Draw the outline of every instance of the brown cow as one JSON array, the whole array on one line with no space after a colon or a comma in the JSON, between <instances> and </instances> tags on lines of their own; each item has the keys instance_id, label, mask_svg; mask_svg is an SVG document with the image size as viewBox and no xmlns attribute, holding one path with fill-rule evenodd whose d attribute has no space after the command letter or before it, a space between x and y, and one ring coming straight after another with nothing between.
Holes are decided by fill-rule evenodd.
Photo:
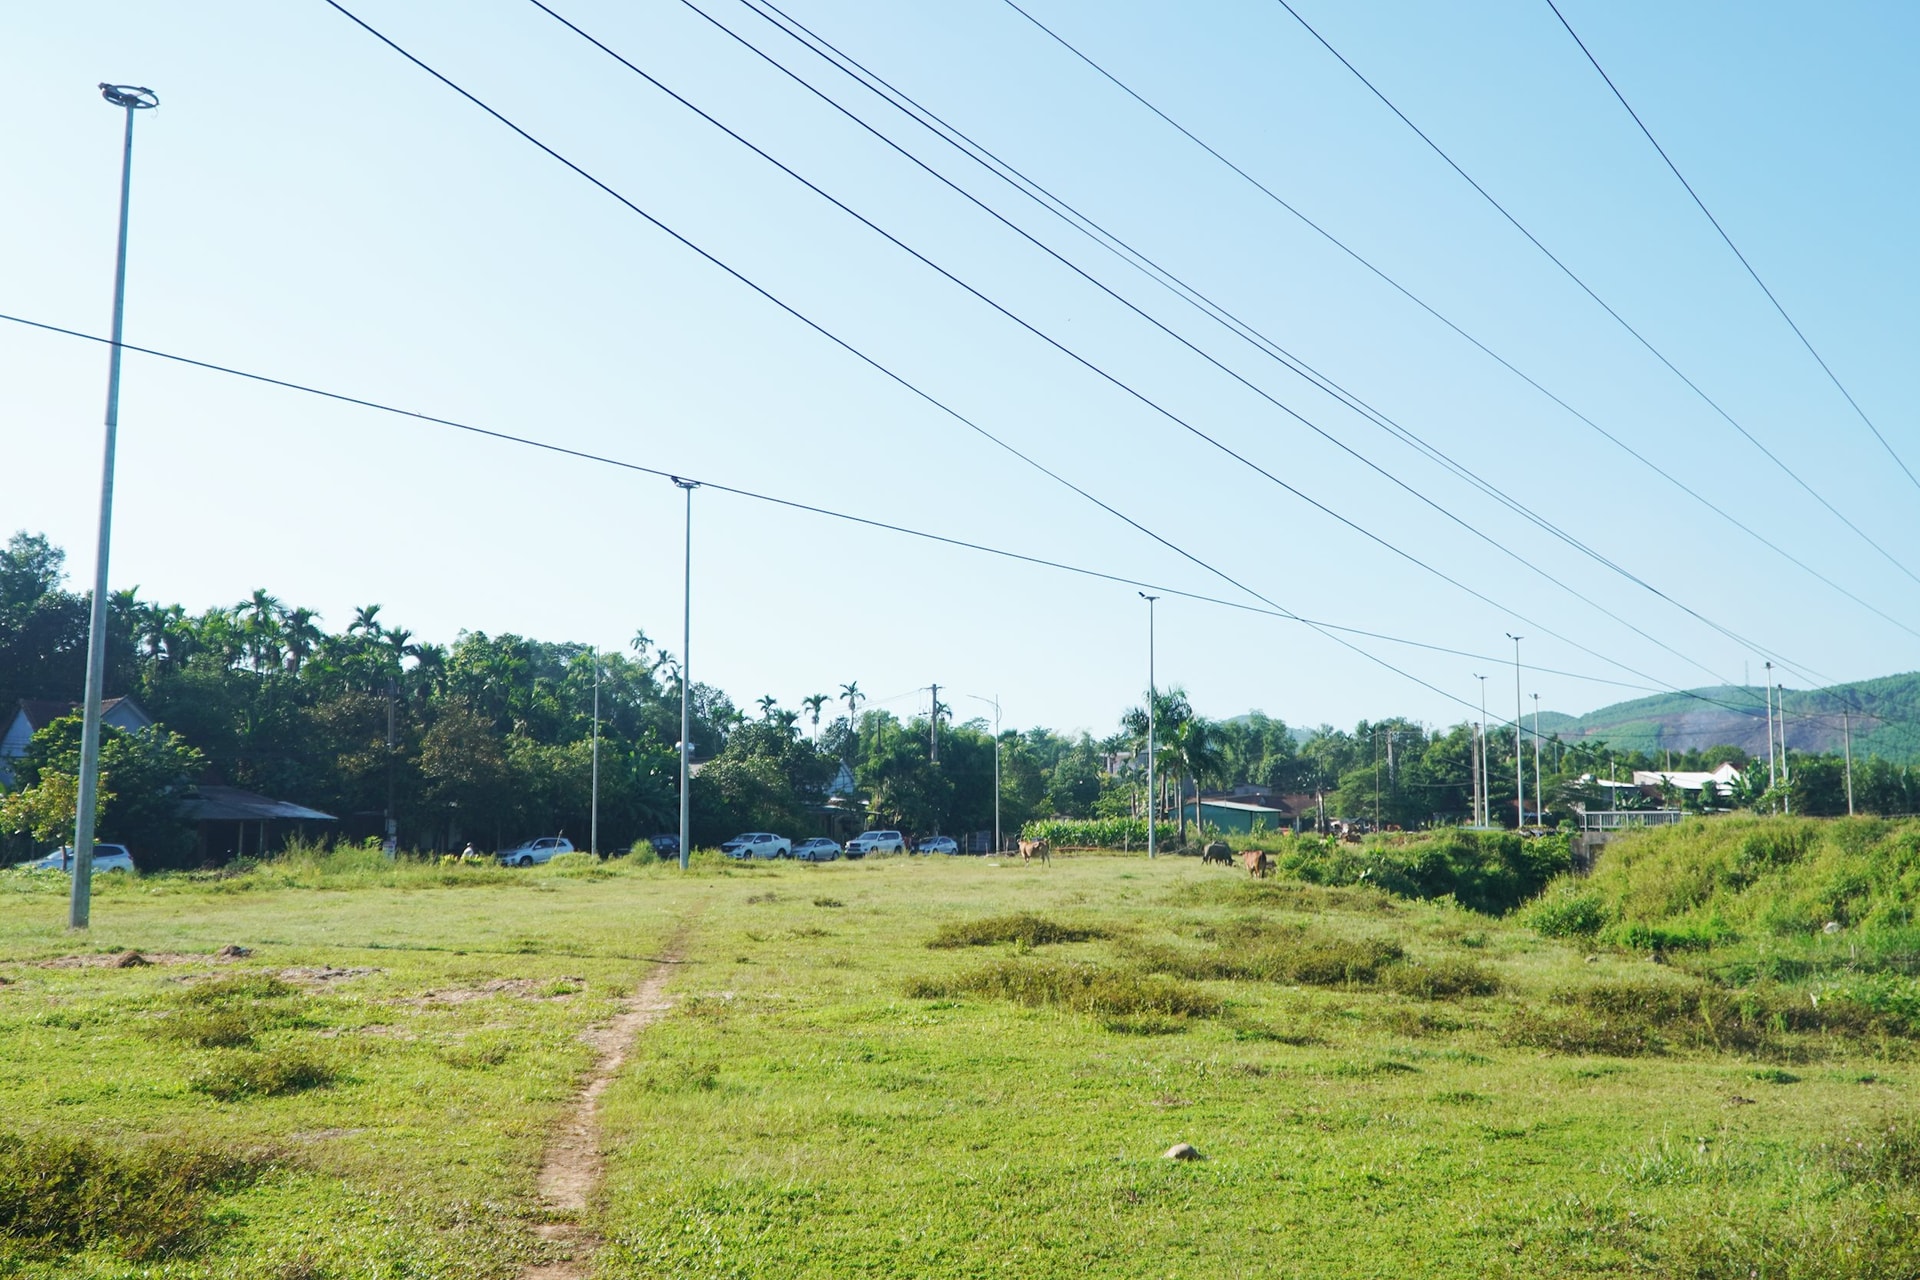
<instances>
[{"instance_id":1,"label":"brown cow","mask_svg":"<svg viewBox=\"0 0 1920 1280\"><path fill-rule=\"evenodd\" d=\"M1021 857L1025 865L1037 858L1044 863L1050 863L1050 846L1046 840L1021 838L1018 843Z\"/></svg>"},{"instance_id":2,"label":"brown cow","mask_svg":"<svg viewBox=\"0 0 1920 1280\"><path fill-rule=\"evenodd\" d=\"M1271 872L1271 860L1265 851L1249 849L1242 852L1242 860L1251 877L1266 878Z\"/></svg>"}]
</instances>

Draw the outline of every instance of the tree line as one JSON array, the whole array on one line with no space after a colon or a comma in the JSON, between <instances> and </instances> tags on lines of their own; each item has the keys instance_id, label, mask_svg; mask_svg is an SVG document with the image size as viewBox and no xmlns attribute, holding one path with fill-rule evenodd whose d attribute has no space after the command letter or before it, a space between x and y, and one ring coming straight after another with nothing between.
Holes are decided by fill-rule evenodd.
<instances>
[{"instance_id":1,"label":"tree line","mask_svg":"<svg viewBox=\"0 0 1920 1280\"><path fill-rule=\"evenodd\" d=\"M677 829L680 668L675 655L638 631L623 651L464 630L448 645L426 642L369 603L338 628L266 591L197 613L145 599L133 588L110 598L106 696L132 695L158 724L150 733L105 735L101 837L129 843L148 865L186 865L194 845L178 804L196 783L219 782L337 814L342 838L378 834L390 813L406 849L498 848L536 834L566 833L581 845L589 828L596 692L599 717L599 823L603 851ZM1303 732L1259 713L1219 722L1199 716L1179 687L1160 690L1155 707L1157 796L1146 795L1145 705L1125 710L1105 737L1035 728L994 733L983 718L957 719L946 705L904 719L870 705L855 679L787 708L768 695L743 707L715 686L692 684L693 837L705 845L750 828L802 835L825 830L831 816L925 834L991 830L997 753L1002 830L1040 818L1163 815L1184 822L1181 794L1248 784L1292 797L1316 819L1338 817L1407 828L1459 822L1471 813L1473 726L1433 729L1403 717ZM0 716L24 699L78 700L83 689L89 599L67 589L64 554L41 536L21 532L0 553ZM70 834L78 720L44 727L17 768L0 816L7 833L50 844ZM1650 757L1550 739L1541 751L1550 818L1594 797L1588 776L1657 766ZM1791 804L1798 813L1846 812L1843 777L1828 757L1795 755L1790 789L1718 797L1716 803ZM1870 812L1920 811L1910 771L1872 760L1855 763L1856 806ZM1515 825L1512 737L1493 732L1488 743L1494 820ZM1722 747L1676 759L1674 768L1707 768L1745 753ZM1522 745L1531 792L1531 742Z\"/></svg>"}]
</instances>

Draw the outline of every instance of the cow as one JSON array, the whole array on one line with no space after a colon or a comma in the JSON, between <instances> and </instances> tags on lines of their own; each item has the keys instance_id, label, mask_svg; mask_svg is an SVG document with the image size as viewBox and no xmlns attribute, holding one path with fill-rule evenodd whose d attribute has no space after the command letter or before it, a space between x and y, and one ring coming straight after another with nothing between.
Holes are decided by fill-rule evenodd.
<instances>
[{"instance_id":1,"label":"cow","mask_svg":"<svg viewBox=\"0 0 1920 1280\"><path fill-rule=\"evenodd\" d=\"M1257 878L1265 878L1270 874L1272 863L1266 851L1250 849L1242 852L1243 862L1250 876Z\"/></svg>"},{"instance_id":2,"label":"cow","mask_svg":"<svg viewBox=\"0 0 1920 1280\"><path fill-rule=\"evenodd\" d=\"M1050 846L1046 840L1021 838L1018 843L1023 865L1028 864L1037 858L1044 863L1050 863Z\"/></svg>"},{"instance_id":3,"label":"cow","mask_svg":"<svg viewBox=\"0 0 1920 1280\"><path fill-rule=\"evenodd\" d=\"M1203 864L1219 863L1224 866L1230 866L1232 861L1232 851L1229 845L1222 841L1212 841L1205 846L1201 855Z\"/></svg>"}]
</instances>

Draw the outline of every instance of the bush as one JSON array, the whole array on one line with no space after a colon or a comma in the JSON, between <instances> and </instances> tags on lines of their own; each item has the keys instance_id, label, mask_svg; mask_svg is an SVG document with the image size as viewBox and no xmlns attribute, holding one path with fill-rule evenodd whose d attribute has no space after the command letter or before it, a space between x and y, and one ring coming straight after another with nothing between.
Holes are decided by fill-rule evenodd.
<instances>
[{"instance_id":1,"label":"bush","mask_svg":"<svg viewBox=\"0 0 1920 1280\"><path fill-rule=\"evenodd\" d=\"M1027 946L1088 941L1109 936L1108 930L1097 927L1071 927L1031 913L1017 914L964 922L951 922L942 926L926 945L931 948L953 948L1018 942Z\"/></svg>"},{"instance_id":2,"label":"bush","mask_svg":"<svg viewBox=\"0 0 1920 1280\"><path fill-rule=\"evenodd\" d=\"M1136 949L1133 956L1144 969L1196 979L1239 979L1322 986L1354 986L1372 983L1382 969L1401 960L1404 954L1398 944L1384 939L1355 939L1326 935L1314 930L1290 928L1271 929L1257 925L1233 931L1203 952L1149 944Z\"/></svg>"},{"instance_id":3,"label":"bush","mask_svg":"<svg viewBox=\"0 0 1920 1280\"><path fill-rule=\"evenodd\" d=\"M949 998L969 994L992 996L1030 1007L1057 1007L1104 1017L1158 1016L1164 1018L1207 1018L1220 1014L1222 1002L1187 984L1136 972L1105 968L1087 963L1008 959L950 978L921 978L908 983L907 994L917 998Z\"/></svg>"},{"instance_id":4,"label":"bush","mask_svg":"<svg viewBox=\"0 0 1920 1280\"><path fill-rule=\"evenodd\" d=\"M212 1196L248 1185L271 1167L270 1157L173 1140L110 1144L48 1135L0 1134L0 1262L9 1255L57 1257L109 1242L130 1259L140 1261L189 1252L203 1242L209 1227L206 1210Z\"/></svg>"},{"instance_id":5,"label":"bush","mask_svg":"<svg viewBox=\"0 0 1920 1280\"><path fill-rule=\"evenodd\" d=\"M241 1011L230 1009L186 1010L172 1014L158 1025L156 1033L165 1038L180 1041L204 1048L232 1048L252 1045L254 1038L254 1023Z\"/></svg>"},{"instance_id":6,"label":"bush","mask_svg":"<svg viewBox=\"0 0 1920 1280\"><path fill-rule=\"evenodd\" d=\"M236 1101L255 1096L277 1096L328 1086L337 1078L331 1067L317 1058L291 1051L276 1051L265 1053L236 1053L217 1058L196 1072L189 1082L191 1089L223 1101Z\"/></svg>"},{"instance_id":7,"label":"bush","mask_svg":"<svg viewBox=\"0 0 1920 1280\"><path fill-rule=\"evenodd\" d=\"M1387 967L1380 974L1381 985L1401 994L1431 1000L1496 994L1500 989L1499 979L1490 971L1471 960L1443 959L1430 963L1405 963Z\"/></svg>"},{"instance_id":8,"label":"bush","mask_svg":"<svg viewBox=\"0 0 1920 1280\"><path fill-rule=\"evenodd\" d=\"M1598 894L1585 891L1575 882L1561 880L1525 909L1524 922L1544 937L1561 938L1586 938L1596 935L1611 922L1611 914Z\"/></svg>"}]
</instances>

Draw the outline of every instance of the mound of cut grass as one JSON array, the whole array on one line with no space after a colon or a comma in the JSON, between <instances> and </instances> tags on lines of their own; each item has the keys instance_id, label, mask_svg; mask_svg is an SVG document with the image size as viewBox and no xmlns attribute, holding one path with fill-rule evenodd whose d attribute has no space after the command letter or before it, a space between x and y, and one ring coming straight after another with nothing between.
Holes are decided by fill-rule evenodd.
<instances>
[{"instance_id":1,"label":"mound of cut grass","mask_svg":"<svg viewBox=\"0 0 1920 1280\"><path fill-rule=\"evenodd\" d=\"M1699 980L1689 983L1612 982L1565 988L1553 993L1547 1007L1517 1007L1508 1018L1505 1035L1508 1042L1561 1052L1635 1056L1685 1049L1745 1052L1772 1056L1801 1054L1805 1048L1787 1039L1794 1034L1822 1034L1855 1042L1885 1030L1872 1010L1841 998L1814 1004L1800 993L1776 987L1728 991Z\"/></svg>"},{"instance_id":2,"label":"mound of cut grass","mask_svg":"<svg viewBox=\"0 0 1920 1280\"><path fill-rule=\"evenodd\" d=\"M950 922L942 926L926 946L937 949L1015 943L1031 947L1048 944L1080 942L1110 937L1109 930L1095 926L1069 926L1032 913L1022 912L970 921Z\"/></svg>"},{"instance_id":3,"label":"mound of cut grass","mask_svg":"<svg viewBox=\"0 0 1920 1280\"><path fill-rule=\"evenodd\" d=\"M917 998L938 999L969 995L984 995L1031 1007L1054 1007L1107 1018L1145 1018L1176 1019L1216 1017L1223 1009L1222 1001L1190 985L1161 976L1085 963L1015 958L999 961L952 977L914 979L907 984L907 994Z\"/></svg>"},{"instance_id":4,"label":"mound of cut grass","mask_svg":"<svg viewBox=\"0 0 1920 1280\"><path fill-rule=\"evenodd\" d=\"M0 1260L64 1256L94 1246L109 1245L130 1260L143 1261L188 1253L203 1245L211 1230L206 1209L214 1196L249 1185L271 1167L271 1158L176 1140L108 1144L70 1137L0 1133Z\"/></svg>"}]
</instances>

